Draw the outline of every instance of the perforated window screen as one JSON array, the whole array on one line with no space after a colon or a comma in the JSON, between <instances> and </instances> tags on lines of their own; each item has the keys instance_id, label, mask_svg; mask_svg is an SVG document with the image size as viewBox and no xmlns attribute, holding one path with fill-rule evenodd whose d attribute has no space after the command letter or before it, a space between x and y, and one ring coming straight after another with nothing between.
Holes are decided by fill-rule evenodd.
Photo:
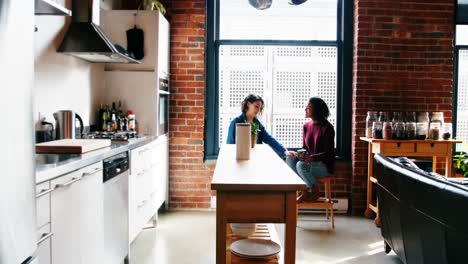
<instances>
[{"instance_id":1,"label":"perforated window screen","mask_svg":"<svg viewBox=\"0 0 468 264\"><path fill-rule=\"evenodd\" d=\"M218 73L219 101L219 143L222 144L226 142L228 126L231 120L241 112L240 107L242 101L248 94L253 93L262 96L265 102L265 109L261 119L266 128L277 139L288 148L297 148L302 147L302 126L306 122L304 109L309 98L313 96L318 96L325 100L331 111L330 121L335 127L336 123L337 65L337 56L336 47L308 46L296 46L222 45L219 51L219 69Z\"/></svg>"},{"instance_id":2,"label":"perforated window screen","mask_svg":"<svg viewBox=\"0 0 468 264\"><path fill-rule=\"evenodd\" d=\"M458 71L458 78L457 82L458 86L457 114L457 125L456 123L457 138L463 140L464 142L468 142L468 50L459 50ZM468 146L466 143L462 145L458 143L457 150L468 151Z\"/></svg>"}]
</instances>

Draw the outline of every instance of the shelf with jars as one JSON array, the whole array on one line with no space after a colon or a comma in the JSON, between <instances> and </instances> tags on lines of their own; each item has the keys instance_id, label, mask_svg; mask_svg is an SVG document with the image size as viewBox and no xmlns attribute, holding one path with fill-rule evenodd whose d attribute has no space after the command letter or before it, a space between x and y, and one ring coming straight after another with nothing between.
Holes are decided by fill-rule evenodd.
<instances>
[{"instance_id":1,"label":"shelf with jars","mask_svg":"<svg viewBox=\"0 0 468 264\"><path fill-rule=\"evenodd\" d=\"M434 140L448 140L452 139L452 123L444 123L444 117L443 112L432 112L431 118L428 112L394 112L391 114L388 112L368 111L366 119L366 128L365 137L375 139L384 139L388 140L392 139L405 140L425 140L429 139Z\"/></svg>"}]
</instances>

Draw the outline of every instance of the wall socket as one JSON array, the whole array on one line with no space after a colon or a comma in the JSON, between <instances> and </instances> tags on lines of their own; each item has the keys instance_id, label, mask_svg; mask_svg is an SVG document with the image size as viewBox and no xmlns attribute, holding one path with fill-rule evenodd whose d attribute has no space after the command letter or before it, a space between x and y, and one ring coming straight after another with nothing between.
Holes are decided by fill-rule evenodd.
<instances>
[{"instance_id":1,"label":"wall socket","mask_svg":"<svg viewBox=\"0 0 468 264\"><path fill-rule=\"evenodd\" d=\"M211 196L210 207L212 209L216 209L216 196Z\"/></svg>"}]
</instances>

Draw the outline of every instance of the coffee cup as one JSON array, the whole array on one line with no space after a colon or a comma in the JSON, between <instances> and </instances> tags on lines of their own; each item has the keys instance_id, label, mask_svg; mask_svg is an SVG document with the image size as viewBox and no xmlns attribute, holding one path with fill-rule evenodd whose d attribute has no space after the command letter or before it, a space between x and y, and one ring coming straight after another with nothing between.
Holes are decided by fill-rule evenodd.
<instances>
[{"instance_id":1,"label":"coffee cup","mask_svg":"<svg viewBox=\"0 0 468 264\"><path fill-rule=\"evenodd\" d=\"M305 159L304 158L304 156L307 152L308 151L304 149L301 149L297 150L298 158L301 160Z\"/></svg>"}]
</instances>

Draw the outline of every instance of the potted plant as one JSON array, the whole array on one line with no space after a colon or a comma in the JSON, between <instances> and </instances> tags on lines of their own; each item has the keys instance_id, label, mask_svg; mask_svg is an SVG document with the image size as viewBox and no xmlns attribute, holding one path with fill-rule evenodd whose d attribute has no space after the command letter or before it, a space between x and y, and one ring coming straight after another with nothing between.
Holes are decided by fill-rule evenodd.
<instances>
[{"instance_id":1,"label":"potted plant","mask_svg":"<svg viewBox=\"0 0 468 264\"><path fill-rule=\"evenodd\" d=\"M455 170L456 176L461 177L468 177L468 153L461 151L463 152L456 152L454 156L453 157L453 162Z\"/></svg>"},{"instance_id":2,"label":"potted plant","mask_svg":"<svg viewBox=\"0 0 468 264\"><path fill-rule=\"evenodd\" d=\"M254 147L257 141L257 135L260 130L259 128L259 124L258 124L254 122L250 122L251 128L251 148L255 148Z\"/></svg>"},{"instance_id":3,"label":"potted plant","mask_svg":"<svg viewBox=\"0 0 468 264\"><path fill-rule=\"evenodd\" d=\"M157 10L163 14L163 16L166 12L166 10L163 4L157 0L142 0L140 3L140 8L142 8L146 10Z\"/></svg>"}]
</instances>

